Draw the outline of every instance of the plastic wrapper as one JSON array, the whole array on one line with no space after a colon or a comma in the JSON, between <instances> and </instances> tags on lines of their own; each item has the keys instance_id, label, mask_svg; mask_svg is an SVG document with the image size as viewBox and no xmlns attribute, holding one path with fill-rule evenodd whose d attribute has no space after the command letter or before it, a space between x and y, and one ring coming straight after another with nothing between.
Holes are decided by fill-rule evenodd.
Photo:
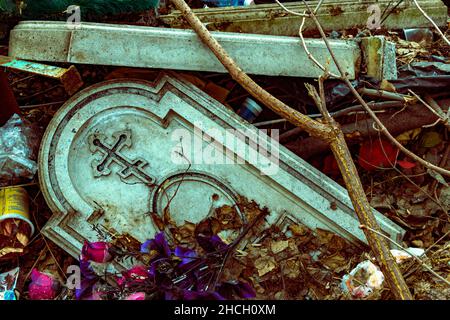
<instances>
[{"instance_id":1,"label":"plastic wrapper","mask_svg":"<svg viewBox=\"0 0 450 320\"><path fill-rule=\"evenodd\" d=\"M448 91L450 87L450 64L443 62L415 62L402 66L398 68L398 79L389 81L395 88L398 93L404 94L408 94L408 88L419 94L424 93L436 93ZM331 79L325 82L326 101L330 111L336 111L341 109L348 104L357 104L353 95L347 85L343 81ZM370 87L369 83L375 87L379 87L380 82L368 77L361 77L360 80L351 81L353 88L358 89L364 87ZM303 94L302 98L310 104L313 102ZM441 57L432 56L433 60L437 60Z\"/></svg>"},{"instance_id":2,"label":"plastic wrapper","mask_svg":"<svg viewBox=\"0 0 450 320\"><path fill-rule=\"evenodd\" d=\"M402 250L392 249L391 252L396 261L396 263L400 264L412 258L412 256L420 257L425 254L425 250L421 248L407 248L406 250Z\"/></svg>"},{"instance_id":3,"label":"plastic wrapper","mask_svg":"<svg viewBox=\"0 0 450 320\"><path fill-rule=\"evenodd\" d=\"M408 93L408 88L418 93L424 93L441 92L450 88L450 65L442 62L413 62L413 63L400 67L398 71L399 75L397 80L390 81L399 93Z\"/></svg>"},{"instance_id":4,"label":"plastic wrapper","mask_svg":"<svg viewBox=\"0 0 450 320\"><path fill-rule=\"evenodd\" d=\"M18 267L8 272L2 273L0 275L0 301L3 300L16 300L16 297L14 292L19 274L19 269Z\"/></svg>"},{"instance_id":5,"label":"plastic wrapper","mask_svg":"<svg viewBox=\"0 0 450 320\"><path fill-rule=\"evenodd\" d=\"M367 297L376 290L380 289L382 287L384 280L384 276L378 267L370 261L366 260L358 264L349 274L345 275L342 279L341 286L344 292L349 292L353 297L358 298L365 298Z\"/></svg>"},{"instance_id":6,"label":"plastic wrapper","mask_svg":"<svg viewBox=\"0 0 450 320\"><path fill-rule=\"evenodd\" d=\"M14 114L3 127L0 128L0 186L4 186L16 184L25 179L32 179L37 170L37 163L36 163L39 141L36 128L16 114Z\"/></svg>"}]
</instances>

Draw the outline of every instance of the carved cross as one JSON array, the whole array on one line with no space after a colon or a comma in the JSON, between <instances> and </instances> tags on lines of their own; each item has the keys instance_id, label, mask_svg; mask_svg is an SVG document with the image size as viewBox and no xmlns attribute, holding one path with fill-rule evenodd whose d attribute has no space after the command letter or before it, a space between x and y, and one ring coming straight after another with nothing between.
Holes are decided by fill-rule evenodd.
<instances>
[{"instance_id":1,"label":"carved cross","mask_svg":"<svg viewBox=\"0 0 450 320\"><path fill-rule=\"evenodd\" d=\"M130 148L132 144L131 139L131 131L121 131L113 134L114 143L110 144L106 142L106 137L101 134L92 134L89 139L91 152L95 153L99 152L104 155L100 161L96 160L93 161L92 165L95 177L106 176L111 173L110 165L114 162L123 168L117 173L123 180L126 180L133 176L148 185L153 185L156 180L145 172L145 167L149 164L146 160L139 158L131 160L122 153L122 149L126 147Z\"/></svg>"}]
</instances>

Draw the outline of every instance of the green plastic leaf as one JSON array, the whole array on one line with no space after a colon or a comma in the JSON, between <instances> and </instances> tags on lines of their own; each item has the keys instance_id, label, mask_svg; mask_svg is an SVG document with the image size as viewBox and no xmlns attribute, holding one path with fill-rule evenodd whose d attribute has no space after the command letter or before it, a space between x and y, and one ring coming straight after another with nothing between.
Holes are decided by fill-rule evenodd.
<instances>
[{"instance_id":1,"label":"green plastic leaf","mask_svg":"<svg viewBox=\"0 0 450 320\"><path fill-rule=\"evenodd\" d=\"M443 176L437 172L433 170L427 169L428 174L438 181L439 182L444 185L448 187L449 187L449 184L448 184Z\"/></svg>"},{"instance_id":2,"label":"green plastic leaf","mask_svg":"<svg viewBox=\"0 0 450 320\"><path fill-rule=\"evenodd\" d=\"M422 142L422 147L429 148L435 147L435 146L439 145L442 141L441 135L439 133L432 131L433 132L428 132L423 135Z\"/></svg>"},{"instance_id":3,"label":"green plastic leaf","mask_svg":"<svg viewBox=\"0 0 450 320\"><path fill-rule=\"evenodd\" d=\"M450 187L447 187L442 189L440 194L439 199L441 201L442 205L446 207L450 207Z\"/></svg>"}]
</instances>

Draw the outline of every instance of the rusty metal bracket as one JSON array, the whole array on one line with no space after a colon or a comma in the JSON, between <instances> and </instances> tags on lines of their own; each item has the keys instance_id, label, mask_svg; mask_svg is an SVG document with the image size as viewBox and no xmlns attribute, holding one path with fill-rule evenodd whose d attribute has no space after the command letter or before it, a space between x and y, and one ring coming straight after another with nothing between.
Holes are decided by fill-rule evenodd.
<instances>
[{"instance_id":1,"label":"rusty metal bracket","mask_svg":"<svg viewBox=\"0 0 450 320\"><path fill-rule=\"evenodd\" d=\"M38 63L15 59L11 57L5 56L0 56L0 66L12 69L26 72L50 78L59 80L63 86L67 94L71 96L77 92L84 84L80 74L74 66L70 66L68 69L59 67L42 64Z\"/></svg>"}]
</instances>

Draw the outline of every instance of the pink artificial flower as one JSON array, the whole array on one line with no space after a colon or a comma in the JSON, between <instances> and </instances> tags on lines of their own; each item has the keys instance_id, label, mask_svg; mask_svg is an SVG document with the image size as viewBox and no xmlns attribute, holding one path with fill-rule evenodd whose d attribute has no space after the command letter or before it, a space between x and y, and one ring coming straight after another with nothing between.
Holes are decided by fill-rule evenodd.
<instances>
[{"instance_id":1,"label":"pink artificial flower","mask_svg":"<svg viewBox=\"0 0 450 320\"><path fill-rule=\"evenodd\" d=\"M104 263L112 261L114 257L113 257L109 251L111 247L110 243L104 242L92 242L92 243L85 241L82 249L81 258L87 260L99 263Z\"/></svg>"},{"instance_id":2,"label":"pink artificial flower","mask_svg":"<svg viewBox=\"0 0 450 320\"><path fill-rule=\"evenodd\" d=\"M49 300L54 299L57 295L60 288L59 281L52 276L52 275L40 272L36 268L31 271L31 279L32 281L29 286L29 296L31 300Z\"/></svg>"},{"instance_id":3,"label":"pink artificial flower","mask_svg":"<svg viewBox=\"0 0 450 320\"><path fill-rule=\"evenodd\" d=\"M145 300L145 293L143 292L136 292L138 293L134 293L125 298L125 300Z\"/></svg>"},{"instance_id":4,"label":"pink artificial flower","mask_svg":"<svg viewBox=\"0 0 450 320\"><path fill-rule=\"evenodd\" d=\"M139 266L135 266L128 270L122 273L123 277L117 278L117 283L121 286L125 284L125 283L129 281L136 282L142 282L149 278L147 267L140 265Z\"/></svg>"}]
</instances>

